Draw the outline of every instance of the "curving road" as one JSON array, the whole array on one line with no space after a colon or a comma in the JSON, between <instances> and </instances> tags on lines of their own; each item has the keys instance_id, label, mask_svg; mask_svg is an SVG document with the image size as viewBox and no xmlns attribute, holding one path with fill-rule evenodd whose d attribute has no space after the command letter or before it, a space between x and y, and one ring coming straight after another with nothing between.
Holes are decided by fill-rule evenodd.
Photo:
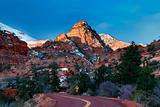
<instances>
[{"instance_id":1,"label":"curving road","mask_svg":"<svg viewBox=\"0 0 160 107\"><path fill-rule=\"evenodd\" d=\"M57 93L53 94L46 94L46 96L51 98L52 99L56 100L56 102L55 106L52 107L128 107L122 103L120 102L122 101L119 101L115 100L102 97L98 97L84 96L76 96L68 95L64 93ZM139 107L137 106L131 106L134 107Z\"/></svg>"}]
</instances>

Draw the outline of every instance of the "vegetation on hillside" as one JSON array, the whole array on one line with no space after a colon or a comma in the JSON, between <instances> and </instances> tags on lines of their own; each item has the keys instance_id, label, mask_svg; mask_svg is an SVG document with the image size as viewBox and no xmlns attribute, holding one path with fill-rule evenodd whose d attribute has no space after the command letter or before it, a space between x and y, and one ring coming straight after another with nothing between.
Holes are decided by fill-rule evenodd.
<instances>
[{"instance_id":1,"label":"vegetation on hillside","mask_svg":"<svg viewBox=\"0 0 160 107\"><path fill-rule=\"evenodd\" d=\"M69 91L71 94L74 91L74 95L75 94L87 93L87 95L100 95L110 97L114 97L124 99L133 100L145 106L156 107L160 106L159 98L160 100L159 94L160 90L159 85L159 79L154 76L153 73L153 65L148 64L145 66L139 66L141 65L143 61L141 61L141 55L138 49L138 46L133 42L127 49L125 53L121 56L121 61L119 65L116 65L116 69L111 67L111 66L106 67L105 65L101 65L94 73L94 76L89 73L88 78L84 78L83 77L83 81L85 81L84 79L89 83L92 83L91 87L86 87L89 89L82 90L81 93L75 92L75 90L70 90ZM79 81L79 79L74 77L72 79L74 83L75 83ZM79 85L79 88L84 88L84 86ZM70 87L74 86L75 89L75 85L76 84L74 84L70 86Z\"/></svg>"},{"instance_id":2,"label":"vegetation on hillside","mask_svg":"<svg viewBox=\"0 0 160 107\"><path fill-rule=\"evenodd\" d=\"M138 49L138 47L133 41L132 45L129 46L126 51L121 57L120 63L113 67L112 66L108 66L102 65L94 72L82 71L84 70L77 72L71 71L71 76L68 76L66 82L67 80L68 87L66 88L66 92L70 94L83 95L91 95L98 96L96 95L111 97L120 98L122 99L133 100L144 105L144 106L155 107L159 107L160 105L160 87L159 82L160 82L159 78L154 76L153 73L154 67L155 69L155 64L158 65L160 64L158 62L150 63L144 66L139 66L141 65L143 61L141 61L141 55ZM23 101L25 101L33 97L35 94L49 92L54 92L61 91L62 88L64 92L64 88L60 86L60 80L58 74L58 68L57 64L54 63L50 65L49 64L48 69L34 65L31 65L31 69L32 73L30 76L27 75L23 77L17 77L15 84L9 85L13 88L18 90L18 99L23 99ZM79 69L80 66L77 64L76 68Z\"/></svg>"}]
</instances>

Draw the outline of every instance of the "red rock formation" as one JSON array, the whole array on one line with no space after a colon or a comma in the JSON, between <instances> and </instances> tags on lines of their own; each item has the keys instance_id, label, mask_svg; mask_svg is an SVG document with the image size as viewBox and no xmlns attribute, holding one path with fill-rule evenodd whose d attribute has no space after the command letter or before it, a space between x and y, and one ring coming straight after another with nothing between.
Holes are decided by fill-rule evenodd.
<instances>
[{"instance_id":1,"label":"red rock formation","mask_svg":"<svg viewBox=\"0 0 160 107\"><path fill-rule=\"evenodd\" d=\"M10 97L15 99L17 95L17 90L16 89L12 89L8 88L9 89L5 89L3 94L4 94L5 97Z\"/></svg>"},{"instance_id":2,"label":"red rock formation","mask_svg":"<svg viewBox=\"0 0 160 107\"><path fill-rule=\"evenodd\" d=\"M91 57L96 54L98 55L96 56L104 57L104 55L108 53L108 52L112 50L109 46L107 46L96 32L96 31L91 28L88 24L87 22L81 21L77 23L76 23L67 34L60 34L59 37L58 35L54 41L59 42L68 43L68 45L70 45L73 49L74 50L78 49L80 52L87 56Z\"/></svg>"},{"instance_id":3,"label":"red rock formation","mask_svg":"<svg viewBox=\"0 0 160 107\"><path fill-rule=\"evenodd\" d=\"M104 44L105 45L99 36L96 32L97 31L95 31L89 26L87 22L81 21L77 23L72 27L72 29L67 33L67 37L71 39L73 39L71 40L77 44L82 44L87 45L91 47L100 47L105 48Z\"/></svg>"},{"instance_id":4,"label":"red rock formation","mask_svg":"<svg viewBox=\"0 0 160 107\"><path fill-rule=\"evenodd\" d=\"M24 59L20 57L27 56L28 54L28 50L27 43L23 41L21 41L17 36L13 36L15 35L9 32L4 31L0 31L0 57L1 63L18 63L20 59L21 60L25 60Z\"/></svg>"},{"instance_id":5,"label":"red rock formation","mask_svg":"<svg viewBox=\"0 0 160 107\"><path fill-rule=\"evenodd\" d=\"M55 41L57 41L66 42L67 40L67 35L63 33L59 35L55 38L54 42Z\"/></svg>"}]
</instances>

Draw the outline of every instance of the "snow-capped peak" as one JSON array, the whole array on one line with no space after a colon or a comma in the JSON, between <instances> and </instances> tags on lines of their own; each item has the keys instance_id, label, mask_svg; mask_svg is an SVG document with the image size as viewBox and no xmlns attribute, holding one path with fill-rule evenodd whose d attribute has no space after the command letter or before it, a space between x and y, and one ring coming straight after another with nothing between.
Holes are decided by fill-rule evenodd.
<instances>
[{"instance_id":1,"label":"snow-capped peak","mask_svg":"<svg viewBox=\"0 0 160 107\"><path fill-rule=\"evenodd\" d=\"M27 42L28 41L30 41L35 40L35 39L28 35L23 32L20 31L11 27L0 22L0 30L5 30L15 34L15 36L18 36L19 38L20 39Z\"/></svg>"}]
</instances>

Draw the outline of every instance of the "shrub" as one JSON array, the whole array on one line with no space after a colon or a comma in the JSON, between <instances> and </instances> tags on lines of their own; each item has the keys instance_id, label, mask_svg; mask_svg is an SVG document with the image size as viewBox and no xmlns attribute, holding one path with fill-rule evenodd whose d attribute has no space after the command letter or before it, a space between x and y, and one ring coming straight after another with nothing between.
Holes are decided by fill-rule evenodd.
<instances>
[{"instance_id":1,"label":"shrub","mask_svg":"<svg viewBox=\"0 0 160 107\"><path fill-rule=\"evenodd\" d=\"M101 83L97 91L98 95L110 97L117 97L118 95L118 87L113 83L109 81L108 81Z\"/></svg>"},{"instance_id":2,"label":"shrub","mask_svg":"<svg viewBox=\"0 0 160 107\"><path fill-rule=\"evenodd\" d=\"M150 52L151 51L155 51L156 49L155 50L155 45L148 45L148 49L146 49Z\"/></svg>"},{"instance_id":3,"label":"shrub","mask_svg":"<svg viewBox=\"0 0 160 107\"><path fill-rule=\"evenodd\" d=\"M148 105L150 94L151 93L146 91L140 90L136 90L132 96L132 100L136 101L136 102L141 104L145 107Z\"/></svg>"},{"instance_id":4,"label":"shrub","mask_svg":"<svg viewBox=\"0 0 160 107\"><path fill-rule=\"evenodd\" d=\"M108 81L112 81L114 79L114 75L112 73L112 68L110 67L106 67L105 65L101 65L96 71L95 73L95 77L94 77L96 85L98 86L103 82Z\"/></svg>"},{"instance_id":5,"label":"shrub","mask_svg":"<svg viewBox=\"0 0 160 107\"><path fill-rule=\"evenodd\" d=\"M156 83L156 79L155 79L154 75L150 74L153 72L150 68L146 67L145 68L141 68L141 70L138 77L137 82L137 86L138 90L142 90L147 91L151 90L155 87Z\"/></svg>"},{"instance_id":6,"label":"shrub","mask_svg":"<svg viewBox=\"0 0 160 107\"><path fill-rule=\"evenodd\" d=\"M131 85L123 85L120 89L120 98L125 99L130 99L133 93L136 89L136 87Z\"/></svg>"},{"instance_id":7,"label":"shrub","mask_svg":"<svg viewBox=\"0 0 160 107\"><path fill-rule=\"evenodd\" d=\"M88 89L86 93L90 96L94 96L95 94L95 92L93 90L89 89Z\"/></svg>"},{"instance_id":8,"label":"shrub","mask_svg":"<svg viewBox=\"0 0 160 107\"><path fill-rule=\"evenodd\" d=\"M5 95L4 96L4 91L2 90L0 90L0 107L8 107L14 100L15 102L15 99L11 97L9 97Z\"/></svg>"},{"instance_id":9,"label":"shrub","mask_svg":"<svg viewBox=\"0 0 160 107\"><path fill-rule=\"evenodd\" d=\"M0 72L2 72L6 70L9 70L11 67L11 65L7 64L0 64Z\"/></svg>"},{"instance_id":10,"label":"shrub","mask_svg":"<svg viewBox=\"0 0 160 107\"><path fill-rule=\"evenodd\" d=\"M50 90L57 91L58 91L60 87L59 86L59 79L57 75L57 68L56 64L53 64L48 67L52 68L51 75L50 77L49 75L49 71L44 71L38 72L38 70L35 65L32 64L31 66L32 74L32 78L28 77L30 76L18 77L16 79L16 86L13 87L16 87L18 90L18 96L25 101L33 97L33 95L38 93L49 92Z\"/></svg>"},{"instance_id":11,"label":"shrub","mask_svg":"<svg viewBox=\"0 0 160 107\"><path fill-rule=\"evenodd\" d=\"M160 105L160 84L158 84L153 90L153 92L150 99L150 106L157 107L159 107Z\"/></svg>"},{"instance_id":12,"label":"shrub","mask_svg":"<svg viewBox=\"0 0 160 107\"><path fill-rule=\"evenodd\" d=\"M81 72L75 75L75 76L71 78L67 78L67 80L71 88L70 90L74 92L73 93L77 94L81 94L87 91L90 87L91 90L93 87L92 83L88 74L83 72ZM75 91L76 90L78 91Z\"/></svg>"},{"instance_id":13,"label":"shrub","mask_svg":"<svg viewBox=\"0 0 160 107\"><path fill-rule=\"evenodd\" d=\"M66 92L69 94L74 95L78 94L77 93L76 88L75 89L76 85L71 86Z\"/></svg>"}]
</instances>

